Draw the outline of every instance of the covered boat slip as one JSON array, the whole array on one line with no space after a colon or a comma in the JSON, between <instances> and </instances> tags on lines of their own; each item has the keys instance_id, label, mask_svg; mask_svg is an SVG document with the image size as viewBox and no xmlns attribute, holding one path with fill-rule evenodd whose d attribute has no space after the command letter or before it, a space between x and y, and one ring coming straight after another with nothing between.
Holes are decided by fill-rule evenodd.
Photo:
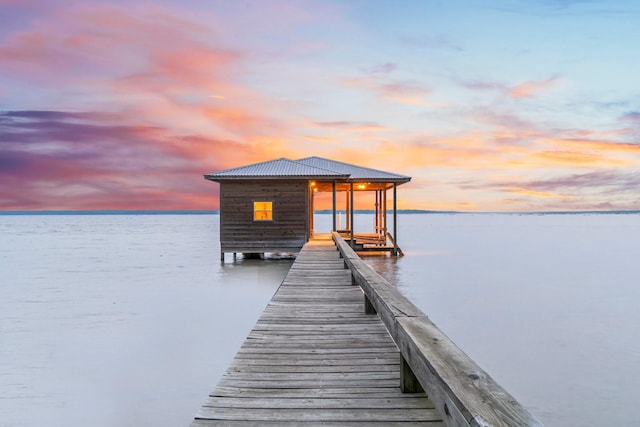
<instances>
[{"instance_id":1,"label":"covered boat slip","mask_svg":"<svg viewBox=\"0 0 640 427\"><path fill-rule=\"evenodd\" d=\"M287 276L244 343L227 371L196 416L191 427L230 426L237 425L250 426L291 425L405 426L420 425L443 426L442 418L424 393L403 394L400 389L400 356L397 348L379 317L365 314L362 291L351 283L351 276L329 235L323 235L311 240L298 255Z\"/></svg>"},{"instance_id":2,"label":"covered boat slip","mask_svg":"<svg viewBox=\"0 0 640 427\"><path fill-rule=\"evenodd\" d=\"M362 251L387 251L395 255L402 254L397 242L397 186L410 181L411 177L318 157L309 157L304 159L292 160L282 158L204 175L205 179L220 183L220 218L221 258L226 253L298 252L314 233L314 213L318 208L318 200L323 193L332 195L320 208L332 207L332 231L340 231L348 240L353 248ZM370 230L353 230L356 195L365 193L370 196L365 203L367 208L374 212L374 220ZM346 212L344 228L338 221L338 210ZM388 213L392 207L392 227L388 226Z\"/></svg>"}]
</instances>

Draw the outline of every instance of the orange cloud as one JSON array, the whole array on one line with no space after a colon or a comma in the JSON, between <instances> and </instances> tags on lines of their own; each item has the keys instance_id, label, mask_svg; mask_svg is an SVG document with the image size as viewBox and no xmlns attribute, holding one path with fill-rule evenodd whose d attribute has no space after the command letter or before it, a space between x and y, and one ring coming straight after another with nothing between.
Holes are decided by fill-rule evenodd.
<instances>
[{"instance_id":1,"label":"orange cloud","mask_svg":"<svg viewBox=\"0 0 640 427\"><path fill-rule=\"evenodd\" d=\"M549 141L549 142L564 146L595 150L607 153L605 152L632 153L630 154L640 155L640 143L634 143L620 142L609 140L598 140L578 138L564 138L566 139L561 139Z\"/></svg>"},{"instance_id":2,"label":"orange cloud","mask_svg":"<svg viewBox=\"0 0 640 427\"><path fill-rule=\"evenodd\" d=\"M531 159L536 160L540 160L546 164L558 164L568 166L576 166L614 164L619 162L607 159L601 155L584 153L573 151L544 151L542 152L531 154Z\"/></svg>"},{"instance_id":3,"label":"orange cloud","mask_svg":"<svg viewBox=\"0 0 640 427\"><path fill-rule=\"evenodd\" d=\"M323 142L332 143L336 143L338 142L335 138L331 137L323 137L308 135L303 135L304 138L312 141Z\"/></svg>"},{"instance_id":4,"label":"orange cloud","mask_svg":"<svg viewBox=\"0 0 640 427\"><path fill-rule=\"evenodd\" d=\"M573 196L565 195L554 193L544 192L532 190L520 187L506 187L502 189L504 191L515 194L542 198L546 198L565 199L573 198Z\"/></svg>"}]
</instances>

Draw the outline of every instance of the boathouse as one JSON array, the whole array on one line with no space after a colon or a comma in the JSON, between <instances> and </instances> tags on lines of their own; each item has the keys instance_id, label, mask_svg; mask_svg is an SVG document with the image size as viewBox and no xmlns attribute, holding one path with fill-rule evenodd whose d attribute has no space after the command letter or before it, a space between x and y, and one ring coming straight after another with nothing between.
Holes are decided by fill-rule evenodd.
<instances>
[{"instance_id":1,"label":"boathouse","mask_svg":"<svg viewBox=\"0 0 640 427\"><path fill-rule=\"evenodd\" d=\"M227 253L242 253L263 254L269 252L298 252L314 233L314 199L317 192L332 192L332 231L339 231L355 250L388 251L395 255L401 253L397 240L397 186L410 181L411 177L319 157L308 157L297 160L282 158L225 170L204 175L205 179L220 183L220 229L221 259ZM371 230L353 230L354 196L356 192L371 192L371 209L374 214ZM345 225L338 227L337 218L339 194L344 203ZM388 199L392 199L393 216L392 227L387 226ZM386 194L390 189L392 193L391 198Z\"/></svg>"}]
</instances>

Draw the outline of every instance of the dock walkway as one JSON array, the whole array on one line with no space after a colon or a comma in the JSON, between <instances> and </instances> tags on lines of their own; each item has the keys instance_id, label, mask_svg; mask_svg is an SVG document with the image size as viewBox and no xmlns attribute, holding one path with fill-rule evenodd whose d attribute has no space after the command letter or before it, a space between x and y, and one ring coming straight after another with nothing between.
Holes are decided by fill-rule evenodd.
<instances>
[{"instance_id":1,"label":"dock walkway","mask_svg":"<svg viewBox=\"0 0 640 427\"><path fill-rule=\"evenodd\" d=\"M191 427L293 425L406 426L418 425L443 426L442 418L424 393L403 394L400 390L400 355L398 349L378 316L365 314L362 289L352 284L350 271L346 269L331 237L313 239L305 245L284 280L239 351L227 371L196 416Z\"/></svg>"}]
</instances>

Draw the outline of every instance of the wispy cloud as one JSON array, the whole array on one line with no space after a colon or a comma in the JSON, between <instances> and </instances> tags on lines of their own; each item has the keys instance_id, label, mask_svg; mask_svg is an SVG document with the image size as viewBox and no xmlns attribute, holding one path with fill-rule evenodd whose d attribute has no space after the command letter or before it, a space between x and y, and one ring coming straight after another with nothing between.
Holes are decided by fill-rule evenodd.
<instances>
[{"instance_id":1,"label":"wispy cloud","mask_svg":"<svg viewBox=\"0 0 640 427\"><path fill-rule=\"evenodd\" d=\"M503 82L495 81L456 79L455 80L461 87L475 91L494 91L502 94L508 97L518 99L534 98L545 92L549 91L558 86L561 80L556 75L543 80L529 80L513 85Z\"/></svg>"},{"instance_id":2,"label":"wispy cloud","mask_svg":"<svg viewBox=\"0 0 640 427\"><path fill-rule=\"evenodd\" d=\"M508 89L507 94L513 98L531 98L536 96L545 91L549 90L559 82L559 78L554 76L544 80L538 81L525 81Z\"/></svg>"},{"instance_id":3,"label":"wispy cloud","mask_svg":"<svg viewBox=\"0 0 640 427\"><path fill-rule=\"evenodd\" d=\"M129 203L133 206L181 208L206 205L207 194L211 189L201 182L201 175L217 167L224 167L239 158L254 159L261 154L239 142L188 136L173 136L167 129L136 124L127 118L110 113L43 111L13 111L0 114L0 179L4 183L0 209L23 209L51 206L66 209L82 205L86 208L109 208L116 199L119 207ZM92 206L87 206L87 200L102 200ZM163 201L161 205L154 204L161 196ZM175 177L167 181L166 176Z\"/></svg>"},{"instance_id":4,"label":"wispy cloud","mask_svg":"<svg viewBox=\"0 0 640 427\"><path fill-rule=\"evenodd\" d=\"M425 104L427 95L430 93L430 89L417 81L399 80L391 79L383 75L373 74L367 74L366 76L346 78L341 79L341 83L346 86L362 89L372 92L376 96L385 100L403 104L418 105Z\"/></svg>"},{"instance_id":5,"label":"wispy cloud","mask_svg":"<svg viewBox=\"0 0 640 427\"><path fill-rule=\"evenodd\" d=\"M398 68L397 64L390 62L384 62L386 63L377 64L368 68L364 68L361 70L367 74L377 75L382 74L388 74L394 71Z\"/></svg>"},{"instance_id":6,"label":"wispy cloud","mask_svg":"<svg viewBox=\"0 0 640 427\"><path fill-rule=\"evenodd\" d=\"M632 111L628 113L627 113L622 116L622 120L625 120L630 121L636 123L640 123L640 111Z\"/></svg>"},{"instance_id":7,"label":"wispy cloud","mask_svg":"<svg viewBox=\"0 0 640 427\"><path fill-rule=\"evenodd\" d=\"M419 35L412 35L402 36L399 38L399 42L404 45L412 46L425 49L435 49L449 50L455 52L460 52L464 51L462 44L450 36L442 34L423 34Z\"/></svg>"},{"instance_id":8,"label":"wispy cloud","mask_svg":"<svg viewBox=\"0 0 640 427\"><path fill-rule=\"evenodd\" d=\"M570 195L546 192L538 191L521 187L504 187L502 190L508 193L511 193L519 195L530 196L540 198L569 199L575 197Z\"/></svg>"},{"instance_id":9,"label":"wispy cloud","mask_svg":"<svg viewBox=\"0 0 640 427\"><path fill-rule=\"evenodd\" d=\"M314 122L315 125L323 128L332 129L344 130L352 132L374 132L390 130L390 128L381 124L373 122L342 121L318 121Z\"/></svg>"}]
</instances>

